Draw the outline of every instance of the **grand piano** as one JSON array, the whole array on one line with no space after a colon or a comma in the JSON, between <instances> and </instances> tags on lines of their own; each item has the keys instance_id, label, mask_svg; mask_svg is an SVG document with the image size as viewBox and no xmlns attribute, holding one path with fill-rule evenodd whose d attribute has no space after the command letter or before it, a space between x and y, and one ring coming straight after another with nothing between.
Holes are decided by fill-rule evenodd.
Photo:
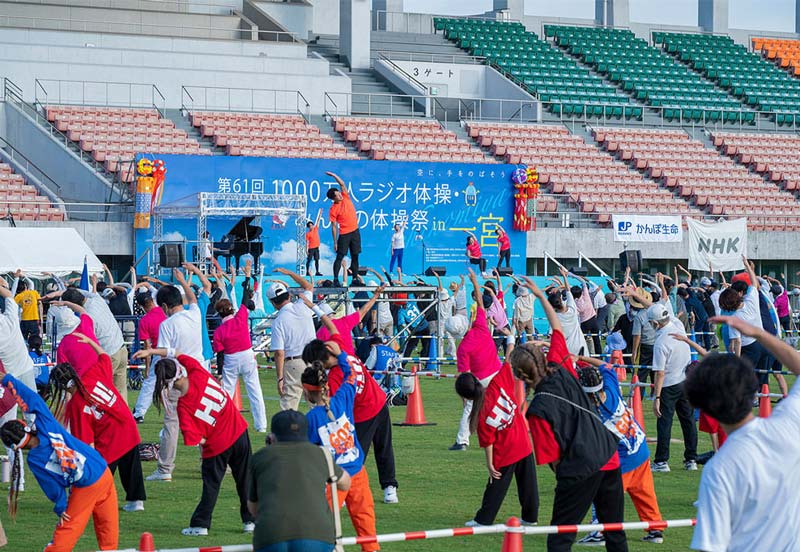
<instances>
[{"instance_id":1,"label":"grand piano","mask_svg":"<svg viewBox=\"0 0 800 552\"><path fill-rule=\"evenodd\" d=\"M228 270L233 259L237 272L239 269L241 255L252 254L254 272L258 271L259 258L263 253L263 243L259 240L263 231L261 227L253 224L254 216L243 217L223 236L222 240L213 244L214 251L216 256L224 258Z\"/></svg>"}]
</instances>

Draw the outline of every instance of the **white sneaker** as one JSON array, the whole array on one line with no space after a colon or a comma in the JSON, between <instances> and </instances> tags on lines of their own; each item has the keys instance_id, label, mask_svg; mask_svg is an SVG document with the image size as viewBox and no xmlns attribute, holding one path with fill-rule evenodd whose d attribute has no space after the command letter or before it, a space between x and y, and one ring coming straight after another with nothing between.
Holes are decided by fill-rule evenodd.
<instances>
[{"instance_id":1,"label":"white sneaker","mask_svg":"<svg viewBox=\"0 0 800 552\"><path fill-rule=\"evenodd\" d=\"M389 485L384 490L384 503L389 504L394 504L399 502L397 495L397 490L395 486Z\"/></svg>"},{"instance_id":2,"label":"white sneaker","mask_svg":"<svg viewBox=\"0 0 800 552\"><path fill-rule=\"evenodd\" d=\"M668 473L671 471L669 465L665 462L654 462L651 467L651 472L662 473Z\"/></svg>"},{"instance_id":3,"label":"white sneaker","mask_svg":"<svg viewBox=\"0 0 800 552\"><path fill-rule=\"evenodd\" d=\"M185 536L208 536L208 529L201 527L189 527L182 530L181 534Z\"/></svg>"},{"instance_id":4,"label":"white sneaker","mask_svg":"<svg viewBox=\"0 0 800 552\"><path fill-rule=\"evenodd\" d=\"M150 475L145 478L146 481L163 481L168 482L172 480L172 476L171 473L166 473L156 470Z\"/></svg>"},{"instance_id":5,"label":"white sneaker","mask_svg":"<svg viewBox=\"0 0 800 552\"><path fill-rule=\"evenodd\" d=\"M144 504L142 500L138 500L134 501L129 501L124 505L123 505L122 509L127 512L133 512L144 511Z\"/></svg>"},{"instance_id":6,"label":"white sneaker","mask_svg":"<svg viewBox=\"0 0 800 552\"><path fill-rule=\"evenodd\" d=\"M520 522L521 526L525 527L529 527L538 526L538 522L530 522L522 520Z\"/></svg>"},{"instance_id":7,"label":"white sneaker","mask_svg":"<svg viewBox=\"0 0 800 552\"><path fill-rule=\"evenodd\" d=\"M247 522L243 523L243 532L246 533L253 533L255 528L255 523L253 522Z\"/></svg>"},{"instance_id":8,"label":"white sneaker","mask_svg":"<svg viewBox=\"0 0 800 552\"><path fill-rule=\"evenodd\" d=\"M698 469L697 462L694 460L684 461L684 469L687 471L697 471Z\"/></svg>"},{"instance_id":9,"label":"white sneaker","mask_svg":"<svg viewBox=\"0 0 800 552\"><path fill-rule=\"evenodd\" d=\"M468 521L464 524L467 527L479 527L484 526L473 519Z\"/></svg>"}]
</instances>

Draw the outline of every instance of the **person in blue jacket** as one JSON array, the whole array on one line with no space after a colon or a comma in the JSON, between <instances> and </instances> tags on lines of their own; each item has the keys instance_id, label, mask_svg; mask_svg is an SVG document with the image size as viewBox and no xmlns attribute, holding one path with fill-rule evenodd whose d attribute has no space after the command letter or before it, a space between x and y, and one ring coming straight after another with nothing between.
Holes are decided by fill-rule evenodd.
<instances>
[{"instance_id":1,"label":"person in blue jacket","mask_svg":"<svg viewBox=\"0 0 800 552\"><path fill-rule=\"evenodd\" d=\"M35 415L35 424L29 425L19 420L11 420L0 426L0 438L5 445L16 450L28 450L28 465L46 496L55 504L53 511L60 518L50 543L44 548L45 552L71 552L85 529L90 517L93 517L95 533L100 550L117 550L119 535L117 496L113 478L105 461L96 450L74 437L54 418L43 399L34 391L9 374L5 374L1 384L16 397L17 402L25 413ZM12 518L16 516L21 454L15 454L9 502L9 508Z\"/></svg>"}]
</instances>

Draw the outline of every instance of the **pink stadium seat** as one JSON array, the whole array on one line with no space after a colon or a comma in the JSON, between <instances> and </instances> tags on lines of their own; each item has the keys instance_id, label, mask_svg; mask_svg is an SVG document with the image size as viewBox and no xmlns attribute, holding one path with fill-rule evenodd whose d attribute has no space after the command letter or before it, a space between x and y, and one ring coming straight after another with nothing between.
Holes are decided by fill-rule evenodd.
<instances>
[{"instance_id":1,"label":"pink stadium seat","mask_svg":"<svg viewBox=\"0 0 800 552\"><path fill-rule=\"evenodd\" d=\"M50 220L49 215L39 216L43 212L53 214L53 220L64 220L65 216L63 210L51 206L50 200L46 197L38 194L38 190L33 186L26 183L21 175L14 174L11 166L0 162L0 209L4 215L9 210L16 219L21 221Z\"/></svg>"}]
</instances>

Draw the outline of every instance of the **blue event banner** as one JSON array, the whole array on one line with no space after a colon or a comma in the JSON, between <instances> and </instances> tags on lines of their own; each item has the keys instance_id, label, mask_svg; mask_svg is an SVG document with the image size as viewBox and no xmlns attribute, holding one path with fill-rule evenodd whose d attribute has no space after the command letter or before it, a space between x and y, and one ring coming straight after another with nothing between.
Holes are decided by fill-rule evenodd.
<instances>
[{"instance_id":1,"label":"blue event banner","mask_svg":"<svg viewBox=\"0 0 800 552\"><path fill-rule=\"evenodd\" d=\"M496 265L498 252L495 224L501 225L509 234L511 245L511 263L516 273L525 273L526 232L513 231L514 189L510 179L514 165L404 162L175 155L142 155L147 158L162 160L166 169L165 179L156 194L156 205L169 206L201 192L236 194L297 194L307 196L307 217L313 220L321 210L320 238L321 271L329 275L334 257L328 212L331 203L326 197L327 191L338 183L325 172L334 172L344 181L356 208L362 240L361 266L389 268L393 224L406 221L403 267L404 273L420 273L429 266L443 266L452 274L464 273L467 266L466 247L467 230L477 235L489 267ZM296 228L293 221L262 217L254 222L263 228L264 253L261 259L267 269L279 266L294 268L297 255ZM177 219L165 218L163 222L162 241L186 241L188 258L193 258L190 245L198 242L196 218ZM239 217L208 218L208 229L213 240L220 240ZM137 258L153 245L153 224L149 227L135 232Z\"/></svg>"}]
</instances>

